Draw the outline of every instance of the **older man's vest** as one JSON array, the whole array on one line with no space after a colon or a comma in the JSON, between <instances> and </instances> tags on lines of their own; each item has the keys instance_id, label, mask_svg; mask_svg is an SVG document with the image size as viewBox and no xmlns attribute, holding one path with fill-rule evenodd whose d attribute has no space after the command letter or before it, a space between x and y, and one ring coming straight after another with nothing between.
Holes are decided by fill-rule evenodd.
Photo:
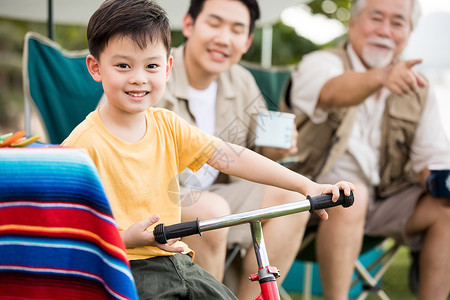
<instances>
[{"instance_id":1,"label":"older man's vest","mask_svg":"<svg viewBox=\"0 0 450 300\"><path fill-rule=\"evenodd\" d=\"M383 198L393 194L412 184L419 183L419 176L412 171L410 157L411 147L418 124L426 102L428 92L428 88L421 88L418 92L400 96L391 93L386 100L386 105L382 122L382 127L380 151L380 162L379 169L381 181L377 189L378 197ZM313 124L306 114L298 115L296 119L297 128L299 133L298 144L299 153L298 162L290 168L314 180L323 174L329 172L341 155L345 152L355 119L359 107L353 106L342 108L332 109L326 122L319 124ZM328 50L340 57L344 64L344 68L349 71L352 67L349 58L343 46L339 48Z\"/></svg>"}]
</instances>

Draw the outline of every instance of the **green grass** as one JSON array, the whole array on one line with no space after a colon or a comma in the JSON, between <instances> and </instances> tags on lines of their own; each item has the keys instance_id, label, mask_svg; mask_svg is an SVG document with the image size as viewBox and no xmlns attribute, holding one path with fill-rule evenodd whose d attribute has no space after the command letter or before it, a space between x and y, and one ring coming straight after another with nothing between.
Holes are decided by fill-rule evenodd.
<instances>
[{"instance_id":1,"label":"green grass","mask_svg":"<svg viewBox=\"0 0 450 300\"><path fill-rule=\"evenodd\" d=\"M384 275L382 281L382 288L391 299L396 299L409 300L416 299L415 295L411 293L411 292L408 286L408 275L410 263L410 259L409 250L405 247L401 247L395 258L393 263L388 269ZM302 299L302 295L297 293L289 293L293 300L298 300ZM321 297L313 296L312 299L315 300L321 300L325 298ZM377 297L373 295L369 295L366 299L377 299Z\"/></svg>"}]
</instances>

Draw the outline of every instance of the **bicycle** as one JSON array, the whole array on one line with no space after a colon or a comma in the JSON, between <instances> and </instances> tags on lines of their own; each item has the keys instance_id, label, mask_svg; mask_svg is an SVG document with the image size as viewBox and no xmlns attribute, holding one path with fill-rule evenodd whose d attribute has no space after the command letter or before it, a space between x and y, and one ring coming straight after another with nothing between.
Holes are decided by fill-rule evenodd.
<instances>
[{"instance_id":1,"label":"bicycle","mask_svg":"<svg viewBox=\"0 0 450 300\"><path fill-rule=\"evenodd\" d=\"M328 208L340 205L344 207L348 207L352 205L354 201L353 192L347 197L341 189L339 199L335 202L331 202L332 194L321 195L314 197L307 196L305 200L287 204L280 205L221 217L202 221L197 218L195 221L185 222L167 226L162 223L155 227L153 232L155 239L158 243L165 244L170 239L183 237L196 234L202 235L202 232L248 223L249 223L258 267L257 273L249 275L250 281L259 281L261 292L254 300L279 300L280 296L276 282L276 278L280 276L278 269L274 266L270 266L265 246L261 223L262 220L288 215L309 210L312 214L313 210Z\"/></svg>"}]
</instances>

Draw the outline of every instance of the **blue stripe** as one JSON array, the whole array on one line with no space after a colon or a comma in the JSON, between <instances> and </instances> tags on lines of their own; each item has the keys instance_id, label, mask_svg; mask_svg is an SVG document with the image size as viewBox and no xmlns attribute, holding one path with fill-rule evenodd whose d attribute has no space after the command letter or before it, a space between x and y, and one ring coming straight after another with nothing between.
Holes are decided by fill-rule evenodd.
<instances>
[{"instance_id":1,"label":"blue stripe","mask_svg":"<svg viewBox=\"0 0 450 300\"><path fill-rule=\"evenodd\" d=\"M9 155L2 158L0 162L0 191L3 201L13 201L19 199L70 202L75 202L88 204L97 210L108 215L112 215L112 213L101 183L98 173L93 163L86 153L87 158L78 150L64 149L64 151L53 151L54 153L44 155L28 156L24 156L11 151L13 155ZM64 156L59 153L68 151ZM27 150L32 152L38 150Z\"/></svg>"},{"instance_id":2,"label":"blue stripe","mask_svg":"<svg viewBox=\"0 0 450 300\"><path fill-rule=\"evenodd\" d=\"M0 264L4 267L6 265L47 268L74 270L96 275L104 280L109 287L121 294L125 293L130 288L124 283L133 281L131 272L125 262L114 257L105 252L94 244L85 241L70 239L59 239L17 236L0 236Z\"/></svg>"}]
</instances>

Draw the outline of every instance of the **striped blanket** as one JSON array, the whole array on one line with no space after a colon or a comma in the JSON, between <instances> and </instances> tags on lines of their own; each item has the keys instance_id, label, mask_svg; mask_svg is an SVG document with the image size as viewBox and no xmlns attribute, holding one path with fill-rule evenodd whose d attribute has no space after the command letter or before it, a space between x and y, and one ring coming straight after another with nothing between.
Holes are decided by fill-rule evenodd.
<instances>
[{"instance_id":1,"label":"striped blanket","mask_svg":"<svg viewBox=\"0 0 450 300\"><path fill-rule=\"evenodd\" d=\"M79 149L54 147L56 148L14 148L0 150L0 299L138 299L123 243L119 234L95 167L87 154Z\"/></svg>"}]
</instances>

